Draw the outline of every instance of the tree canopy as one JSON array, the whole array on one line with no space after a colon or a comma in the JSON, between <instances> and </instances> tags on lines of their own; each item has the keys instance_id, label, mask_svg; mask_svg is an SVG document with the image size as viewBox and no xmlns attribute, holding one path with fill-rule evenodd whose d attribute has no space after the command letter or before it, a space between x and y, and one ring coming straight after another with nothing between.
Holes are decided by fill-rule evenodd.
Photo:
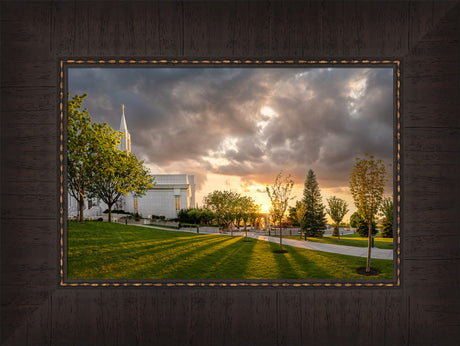
<instances>
[{"instance_id":1,"label":"tree canopy","mask_svg":"<svg viewBox=\"0 0 460 346\"><path fill-rule=\"evenodd\" d=\"M113 205L119 200L121 196L132 193L136 196L140 196L144 195L146 191L154 186L154 178L146 168L144 168L143 161L139 161L134 154L130 154L112 147L112 150L105 152L103 161L96 167L96 174L98 178L89 188L89 197L98 197L108 205L109 213L109 222L111 222L111 210Z\"/></svg>"},{"instance_id":2,"label":"tree canopy","mask_svg":"<svg viewBox=\"0 0 460 346\"><path fill-rule=\"evenodd\" d=\"M68 100L67 125L67 166L68 188L69 193L79 202L79 208L80 222L84 221L83 211L85 198L88 190L99 178L97 174L97 167L103 163L105 155L112 150L120 143L121 133L113 131L107 124L99 124L93 123L86 108L81 109L83 101L87 94L77 95Z\"/></svg>"},{"instance_id":3,"label":"tree canopy","mask_svg":"<svg viewBox=\"0 0 460 346\"><path fill-rule=\"evenodd\" d=\"M235 220L236 215L237 199L241 196L237 193L232 191L224 190L225 191L215 190L207 195L204 199L204 203L206 208L214 213L215 216L220 227L221 225L224 229L228 229L231 223Z\"/></svg>"}]
</instances>

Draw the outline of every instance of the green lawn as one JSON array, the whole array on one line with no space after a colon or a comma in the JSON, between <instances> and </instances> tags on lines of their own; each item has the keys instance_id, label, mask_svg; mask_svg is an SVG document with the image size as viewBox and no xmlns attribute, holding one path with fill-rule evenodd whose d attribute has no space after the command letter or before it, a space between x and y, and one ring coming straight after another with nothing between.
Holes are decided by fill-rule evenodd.
<instances>
[{"instance_id":1,"label":"green lawn","mask_svg":"<svg viewBox=\"0 0 460 346\"><path fill-rule=\"evenodd\" d=\"M280 245L253 239L249 242L245 242L243 237L234 237L161 230L120 224L111 224L103 222L88 222L81 224L74 222L68 222L68 279L285 279L391 279L393 274L393 261L372 259L371 266L382 271L378 276L366 277L356 273L356 269L365 266L367 259L284 246L288 253L282 254L274 253Z\"/></svg>"},{"instance_id":2,"label":"green lawn","mask_svg":"<svg viewBox=\"0 0 460 346\"><path fill-rule=\"evenodd\" d=\"M368 238L357 235L349 234L351 235L346 235L340 236L340 241L337 240L337 237L329 236L324 236L321 238L307 237L308 241L341 245L361 247L368 247ZM393 249L393 238L382 238L379 234L374 239L374 247L384 249ZM297 240L302 240L305 238L299 236L295 236L283 235L283 238L287 238Z\"/></svg>"}]
</instances>

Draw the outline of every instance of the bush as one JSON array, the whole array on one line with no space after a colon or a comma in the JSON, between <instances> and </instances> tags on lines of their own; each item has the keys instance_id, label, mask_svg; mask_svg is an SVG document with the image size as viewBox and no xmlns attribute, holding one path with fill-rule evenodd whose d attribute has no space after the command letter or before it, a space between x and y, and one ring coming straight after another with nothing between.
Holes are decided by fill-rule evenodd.
<instances>
[{"instance_id":1,"label":"bush","mask_svg":"<svg viewBox=\"0 0 460 346\"><path fill-rule=\"evenodd\" d=\"M101 217L96 220L101 222L102 220L103 222L103 218Z\"/></svg>"},{"instance_id":2,"label":"bush","mask_svg":"<svg viewBox=\"0 0 460 346\"><path fill-rule=\"evenodd\" d=\"M360 219L358 222L356 232L362 237L368 237L368 233L369 229L368 222L367 222L364 220ZM377 230L376 223L374 222L372 222L372 234L374 235L378 232Z\"/></svg>"}]
</instances>

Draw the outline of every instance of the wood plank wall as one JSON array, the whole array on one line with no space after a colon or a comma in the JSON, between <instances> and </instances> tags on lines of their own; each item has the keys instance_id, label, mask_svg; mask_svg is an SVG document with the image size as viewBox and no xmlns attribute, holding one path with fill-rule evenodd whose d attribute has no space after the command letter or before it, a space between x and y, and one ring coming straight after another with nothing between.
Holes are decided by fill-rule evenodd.
<instances>
[{"instance_id":1,"label":"wood plank wall","mask_svg":"<svg viewBox=\"0 0 460 346\"><path fill-rule=\"evenodd\" d=\"M381 3L350 1L321 1L305 2L283 1L181 1L153 2L2 1L1 8L1 221L0 245L1 345L456 345L460 343L459 330L459 27L459 1L400 1ZM58 284L58 99L58 60L62 57L202 57L225 58L259 57L296 58L402 58L402 151L403 157L402 282L399 288L300 289L292 288L61 288Z\"/></svg>"}]
</instances>

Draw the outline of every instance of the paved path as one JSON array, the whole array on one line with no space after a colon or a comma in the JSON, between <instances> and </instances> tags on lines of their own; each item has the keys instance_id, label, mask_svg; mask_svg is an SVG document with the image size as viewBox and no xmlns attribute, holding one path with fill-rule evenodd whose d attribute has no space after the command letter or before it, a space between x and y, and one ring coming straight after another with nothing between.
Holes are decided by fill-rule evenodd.
<instances>
[{"instance_id":1,"label":"paved path","mask_svg":"<svg viewBox=\"0 0 460 346\"><path fill-rule=\"evenodd\" d=\"M300 240L295 240L287 238L283 238L283 244L295 247L309 249L307 250L321 251L346 255L361 257L367 258L367 247L360 247L340 245L322 243ZM387 249L382 249L374 247L371 252L371 258L380 259L393 260L393 250ZM248 237L260 240L273 242L275 243L279 243L279 237L275 237L257 234L256 232L248 232ZM225 235L231 236L231 232L225 233L208 233L200 232L200 234ZM196 233L196 229L180 229L178 231ZM245 236L245 232L233 232L233 236ZM155 228L172 231L177 231L176 229L164 228L155 226ZM141 227L153 228L152 226L140 225L136 225Z\"/></svg>"},{"instance_id":2,"label":"paved path","mask_svg":"<svg viewBox=\"0 0 460 346\"><path fill-rule=\"evenodd\" d=\"M346 255L361 257L367 258L367 247L360 247L340 245L321 243L309 241L288 239L289 238L283 238L283 244L295 247L303 248L311 250L328 252ZM393 260L393 250L386 249L382 249L374 247L371 251L371 258ZM263 240L278 243L280 241L278 237L265 236L261 235L253 234L248 233L248 237L254 238L259 240Z\"/></svg>"}]
</instances>

